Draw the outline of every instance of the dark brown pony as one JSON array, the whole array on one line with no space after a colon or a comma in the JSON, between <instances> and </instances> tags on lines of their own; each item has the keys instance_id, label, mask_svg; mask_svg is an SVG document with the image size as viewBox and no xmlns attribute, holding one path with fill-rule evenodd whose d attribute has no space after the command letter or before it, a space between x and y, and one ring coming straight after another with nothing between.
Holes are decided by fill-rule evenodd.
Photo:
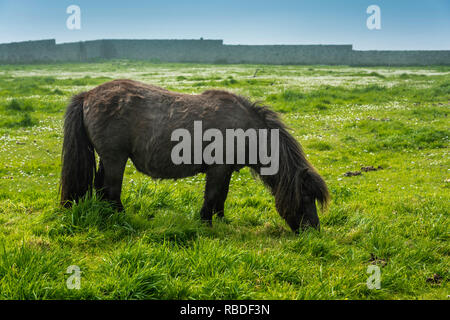
<instances>
[{"instance_id":1,"label":"dark brown pony","mask_svg":"<svg viewBox=\"0 0 450 320\"><path fill-rule=\"evenodd\" d=\"M262 164L186 164L175 165L171 160L171 152L177 141L171 141L171 135L176 128L185 128L193 133L194 121L202 121L204 129L216 128L223 132L227 129L279 129L279 169L275 175L260 175L261 179L270 189L275 198L276 206L279 213L294 231L307 226L320 227L316 206L316 199L322 206L327 204L329 195L325 182L305 157L300 145L291 135L276 113L265 107L250 103L247 99L224 91L210 90L198 95L191 95L171 92L161 88L129 80L116 80L101 85L89 91L74 96L66 111L64 126L64 139L62 151L61 204L69 208L72 201L77 201L95 187L99 196L113 203L120 210L124 210L120 199L123 176L126 163L129 157L138 170L154 178L173 179L191 176L202 172L206 174L206 185L203 206L201 210L201 218L211 224L213 213L223 218L224 206L232 173L246 166L258 173ZM99 167L96 171L95 150L99 156Z\"/></svg>"}]
</instances>

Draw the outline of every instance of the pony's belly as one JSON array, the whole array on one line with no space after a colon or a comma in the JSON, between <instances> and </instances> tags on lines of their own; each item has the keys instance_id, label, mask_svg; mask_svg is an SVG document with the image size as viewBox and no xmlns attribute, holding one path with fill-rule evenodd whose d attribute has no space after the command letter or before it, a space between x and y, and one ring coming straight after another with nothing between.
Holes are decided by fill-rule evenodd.
<instances>
[{"instance_id":1,"label":"pony's belly","mask_svg":"<svg viewBox=\"0 0 450 320\"><path fill-rule=\"evenodd\" d=\"M193 176L199 173L205 172L205 167L201 165L189 164L174 165L171 160L154 163L153 162L141 163L132 157L130 158L138 171L156 179L176 179L188 177Z\"/></svg>"}]
</instances>

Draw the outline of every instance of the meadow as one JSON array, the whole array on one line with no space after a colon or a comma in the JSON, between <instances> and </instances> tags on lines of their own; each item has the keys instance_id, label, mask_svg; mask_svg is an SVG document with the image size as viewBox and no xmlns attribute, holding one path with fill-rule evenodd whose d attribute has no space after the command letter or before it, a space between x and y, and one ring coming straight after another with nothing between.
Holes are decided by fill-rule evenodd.
<instances>
[{"instance_id":1,"label":"meadow","mask_svg":"<svg viewBox=\"0 0 450 320\"><path fill-rule=\"evenodd\" d=\"M383 67L226 65L186 64L169 64L123 61L108 61L95 63L36 65L1 65L0 73L0 299L449 299L449 281L450 251L449 232L450 174L449 151L450 67L405 68ZM130 78L177 91L196 94L211 88L225 89L271 106L278 111L304 149L308 157L327 182L332 198L328 210L320 213L321 231L309 230L295 235L276 212L272 195L247 168L233 175L225 208L225 220L214 219L212 228L201 223L199 213L203 201L204 175L178 180L154 180L137 172L131 162L127 163L122 197L126 212L117 213L105 203L94 198L87 198L70 209L59 208L58 199L63 114L67 103L72 95L116 78ZM65 272L72 265L80 266L81 274L80 289L68 289L66 282L71 275ZM368 267L376 265L381 273L380 290L367 287Z\"/></svg>"}]
</instances>

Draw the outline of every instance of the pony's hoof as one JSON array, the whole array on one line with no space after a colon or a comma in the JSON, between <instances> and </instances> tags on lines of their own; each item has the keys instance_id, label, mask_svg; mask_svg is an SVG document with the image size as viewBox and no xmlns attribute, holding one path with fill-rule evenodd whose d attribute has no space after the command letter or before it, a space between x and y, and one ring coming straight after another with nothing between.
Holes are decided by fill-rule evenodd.
<instances>
[{"instance_id":1,"label":"pony's hoof","mask_svg":"<svg viewBox=\"0 0 450 320\"><path fill-rule=\"evenodd\" d=\"M208 227L212 227L212 220L208 220L202 219L202 222L208 226Z\"/></svg>"}]
</instances>

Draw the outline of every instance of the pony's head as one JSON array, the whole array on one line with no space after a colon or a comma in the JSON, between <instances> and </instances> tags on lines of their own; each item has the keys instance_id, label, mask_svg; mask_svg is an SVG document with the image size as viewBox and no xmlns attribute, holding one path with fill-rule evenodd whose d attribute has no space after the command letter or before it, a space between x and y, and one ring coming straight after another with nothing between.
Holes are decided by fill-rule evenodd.
<instances>
[{"instance_id":1,"label":"pony's head","mask_svg":"<svg viewBox=\"0 0 450 320\"><path fill-rule=\"evenodd\" d=\"M320 224L316 204L317 202L323 210L326 207L329 200L329 193L325 182L316 170L307 162L305 158L301 157L303 167L297 167L294 162L285 162L286 159L280 161L280 168L278 173L273 176L261 176L263 181L270 187L275 198L275 202L277 210L294 232L298 232L301 228L303 230L309 227L320 229Z\"/></svg>"},{"instance_id":2,"label":"pony's head","mask_svg":"<svg viewBox=\"0 0 450 320\"><path fill-rule=\"evenodd\" d=\"M294 232L298 232L300 228L303 230L309 227L320 229L320 224L316 204L318 202L323 209L327 204L329 197L327 186L321 176L311 167L300 168L293 176L292 181L286 186L282 187L283 192L276 192L275 197L277 210Z\"/></svg>"},{"instance_id":3,"label":"pony's head","mask_svg":"<svg viewBox=\"0 0 450 320\"><path fill-rule=\"evenodd\" d=\"M261 179L271 190L275 198L276 207L278 212L286 221L292 230L297 232L310 226L319 229L320 225L319 218L317 213L316 202L319 203L322 209L326 207L329 199L329 193L325 182L319 174L306 158L301 146L295 138L289 133L287 128L276 113L266 106L250 105L250 103L243 100L263 121L265 129L279 129L279 163L278 172L273 175L260 175Z\"/></svg>"}]
</instances>

